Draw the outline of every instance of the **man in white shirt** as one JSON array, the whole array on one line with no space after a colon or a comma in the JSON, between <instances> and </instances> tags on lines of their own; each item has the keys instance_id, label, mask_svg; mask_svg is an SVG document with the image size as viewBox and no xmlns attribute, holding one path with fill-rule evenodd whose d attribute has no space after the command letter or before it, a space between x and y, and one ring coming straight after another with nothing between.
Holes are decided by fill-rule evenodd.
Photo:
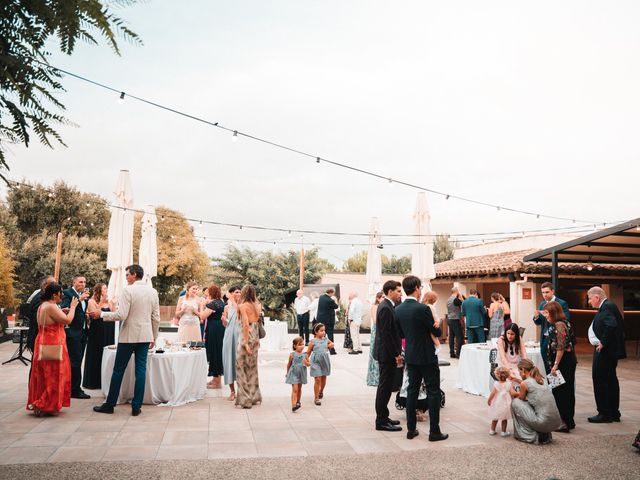
<instances>
[{"instance_id":1,"label":"man in white shirt","mask_svg":"<svg viewBox=\"0 0 640 480\"><path fill-rule=\"evenodd\" d=\"M140 415L145 389L147 358L148 350L153 347L158 334L160 320L158 292L143 281L144 275L143 269L140 265L134 264L126 268L126 278L128 285L123 289L123 293L115 312L101 312L101 317L106 321L123 321L119 337L114 366L108 395L105 403L94 407L94 412L112 414L117 403L123 376L132 354L135 354L135 382L134 397L131 404L133 417Z\"/></svg>"},{"instance_id":2,"label":"man in white shirt","mask_svg":"<svg viewBox=\"0 0 640 480\"><path fill-rule=\"evenodd\" d=\"M309 332L310 310L311 303L308 297L304 295L303 289L299 289L296 293L296 298L294 302L294 306L296 311L299 330L299 336L303 338L305 342L305 346L307 346L309 341Z\"/></svg>"},{"instance_id":3,"label":"man in white shirt","mask_svg":"<svg viewBox=\"0 0 640 480\"><path fill-rule=\"evenodd\" d=\"M352 340L353 346L352 351L348 354L360 354L362 353L359 335L359 330L362 323L363 309L362 303L358 296L357 292L351 292L349 296L350 303L347 316Z\"/></svg>"}]
</instances>

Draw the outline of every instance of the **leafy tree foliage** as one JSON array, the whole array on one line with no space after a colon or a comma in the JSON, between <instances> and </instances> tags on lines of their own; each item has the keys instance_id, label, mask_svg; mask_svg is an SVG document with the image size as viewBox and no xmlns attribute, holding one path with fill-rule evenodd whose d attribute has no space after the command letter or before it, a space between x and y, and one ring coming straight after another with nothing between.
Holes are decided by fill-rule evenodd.
<instances>
[{"instance_id":1,"label":"leafy tree foliage","mask_svg":"<svg viewBox=\"0 0 640 480\"><path fill-rule=\"evenodd\" d=\"M434 263L438 263L453 259L456 244L451 242L448 234L438 234L435 239L434 244Z\"/></svg>"},{"instance_id":2,"label":"leafy tree foliage","mask_svg":"<svg viewBox=\"0 0 640 480\"><path fill-rule=\"evenodd\" d=\"M0 306L5 308L14 306L15 298L14 285L13 287L15 272L15 262L7 241L3 232L0 230Z\"/></svg>"},{"instance_id":3,"label":"leafy tree foliage","mask_svg":"<svg viewBox=\"0 0 640 480\"><path fill-rule=\"evenodd\" d=\"M48 64L49 53L46 48L51 37L57 37L59 50L71 56L78 40L97 46L100 35L117 55L121 52L116 39L118 35L131 42L141 44L139 37L127 27L124 21L113 13L113 9L134 4L137 0L113 0L108 2L96 0L31 0L27 1L0 1L0 177L6 180L3 174L8 168L6 157L6 143L13 144L21 143L28 147L32 131L42 144L52 147L52 143L64 144L62 138L55 129L57 125L70 123L60 112L66 108L54 95L65 89L60 82L61 74Z\"/></svg>"},{"instance_id":4,"label":"leafy tree foliage","mask_svg":"<svg viewBox=\"0 0 640 480\"><path fill-rule=\"evenodd\" d=\"M284 296L287 291L297 288L299 281L300 253L296 251L291 251L284 253L275 253L268 251L256 251L246 247L242 248L230 246L222 256L213 259L215 269L213 279L217 284L229 286L236 284L242 285L248 283L256 286L261 301L265 307L266 315L278 318L283 318L285 306L284 301ZM318 283L324 273L336 269L327 261L319 257L317 248L305 252L305 261L304 284Z\"/></svg>"}]
</instances>

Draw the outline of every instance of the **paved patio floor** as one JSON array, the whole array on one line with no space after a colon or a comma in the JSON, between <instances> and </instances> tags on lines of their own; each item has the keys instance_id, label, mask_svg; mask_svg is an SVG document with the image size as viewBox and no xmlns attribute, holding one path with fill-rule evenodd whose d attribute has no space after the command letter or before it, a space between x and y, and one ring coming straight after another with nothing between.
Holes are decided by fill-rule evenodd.
<instances>
[{"instance_id":1,"label":"paved patio floor","mask_svg":"<svg viewBox=\"0 0 640 480\"><path fill-rule=\"evenodd\" d=\"M419 424L420 436L410 441L405 438L406 429L399 433L377 432L374 428L374 406L375 388L366 386L368 351L361 355L348 355L341 348L338 355L332 357L332 374L329 378L322 406L314 406L312 384L303 389L302 409L295 413L290 412L290 387L283 382L288 351L260 353L260 380L264 403L249 410L238 409L225 399L229 390L208 390L204 400L180 407L156 407L145 404L141 417L131 417L129 405L118 406L114 415L95 414L92 406L102 403L103 398L99 391L87 391L94 397L89 400L72 400L72 406L56 417L40 419L25 410L28 368L17 362L0 367L0 465L13 464L75 462L102 462L99 470L104 471L104 462L189 460L193 461L266 457L312 457L299 465L322 465L321 459L337 459L353 466L367 458L376 458L380 462L414 458L418 455L459 458L466 458L478 451L501 452L508 458L511 452L528 452L535 457L549 448L519 444L513 438L489 437L485 398L467 394L455 388L457 360L453 359L450 367L442 367L443 387L447 394L447 404L441 413L441 429L451 435L448 441L434 443L427 442L428 424ZM576 430L569 435L555 434L553 446L567 448L589 464L602 459L596 447L609 448L618 444L622 450L617 473L623 479L626 472L635 476L640 470L640 458L629 445L640 427L640 360L623 360L618 368L621 387L622 423L595 425L587 423L586 418L595 412L591 381L590 355L581 356L577 376ZM0 359L8 358L16 346L5 342L0 347ZM392 417L399 419L405 428L404 414L391 407ZM398 457L374 456L370 454L392 454ZM8 478L3 473L4 467L0 466L0 478ZM589 444L592 448L583 451L580 446ZM7 468L4 473L23 471ZM282 469L292 460L283 460ZM348 458L360 459L349 463Z\"/></svg>"}]
</instances>

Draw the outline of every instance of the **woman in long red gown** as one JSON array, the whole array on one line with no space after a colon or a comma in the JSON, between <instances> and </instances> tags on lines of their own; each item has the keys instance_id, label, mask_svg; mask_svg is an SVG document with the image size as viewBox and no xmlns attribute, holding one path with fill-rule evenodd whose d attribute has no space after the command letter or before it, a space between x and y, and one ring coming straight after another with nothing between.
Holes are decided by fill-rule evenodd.
<instances>
[{"instance_id":1,"label":"woman in long red gown","mask_svg":"<svg viewBox=\"0 0 640 480\"><path fill-rule=\"evenodd\" d=\"M64 326L70 324L73 319L78 302L75 297L72 301L68 313L64 313L58 306L62 298L62 289L56 282L47 286L42 295L43 302L38 311L36 317L39 325L39 329L34 348L27 406L27 410L33 410L36 416L58 413L63 407L70 407L71 376L70 363L66 343L66 337ZM41 345L62 345L62 360L38 360L40 352Z\"/></svg>"}]
</instances>

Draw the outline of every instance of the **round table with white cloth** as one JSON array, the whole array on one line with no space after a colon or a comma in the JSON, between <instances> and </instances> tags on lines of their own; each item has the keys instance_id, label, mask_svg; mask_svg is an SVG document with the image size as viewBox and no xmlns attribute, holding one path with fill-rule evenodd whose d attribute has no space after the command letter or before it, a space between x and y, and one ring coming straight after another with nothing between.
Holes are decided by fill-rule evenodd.
<instances>
[{"instance_id":1,"label":"round table with white cloth","mask_svg":"<svg viewBox=\"0 0 640 480\"><path fill-rule=\"evenodd\" d=\"M458 367L456 387L468 393L488 397L493 387L494 380L490 375L490 367L489 358L492 345L479 344L467 344L462 346ZM541 372L544 377L545 373L544 364L538 347L526 347L527 356Z\"/></svg>"},{"instance_id":2,"label":"round table with white cloth","mask_svg":"<svg viewBox=\"0 0 640 480\"><path fill-rule=\"evenodd\" d=\"M208 364L205 349L195 350L159 353L148 352L145 388L143 403L164 406L178 406L205 398L208 369ZM125 371L119 396L118 403L127 403L133 399L135 383L135 356L132 355ZM106 346L103 351L102 368L102 392L107 397L116 356L116 350Z\"/></svg>"},{"instance_id":3,"label":"round table with white cloth","mask_svg":"<svg viewBox=\"0 0 640 480\"><path fill-rule=\"evenodd\" d=\"M291 345L289 344L288 333L288 327L287 322L281 321L271 321L265 320L264 325L266 334L264 338L260 340L260 350L265 351L278 351L284 349L291 349Z\"/></svg>"}]
</instances>

